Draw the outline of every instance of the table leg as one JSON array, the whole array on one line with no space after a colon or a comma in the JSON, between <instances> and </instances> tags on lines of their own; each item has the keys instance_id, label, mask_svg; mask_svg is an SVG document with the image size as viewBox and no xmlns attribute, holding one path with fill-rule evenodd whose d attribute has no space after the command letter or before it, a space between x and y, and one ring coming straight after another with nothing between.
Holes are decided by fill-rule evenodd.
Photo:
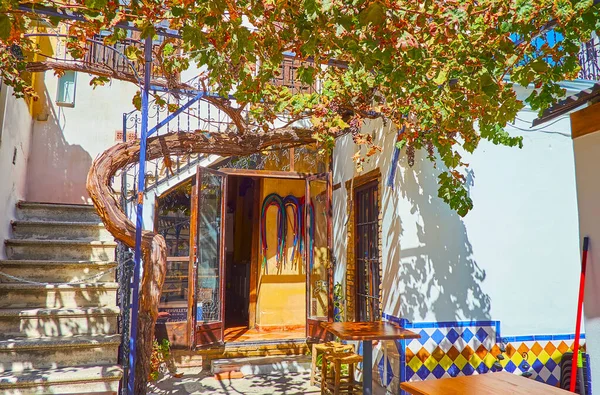
<instances>
[{"instance_id":1,"label":"table leg","mask_svg":"<svg viewBox=\"0 0 600 395\"><path fill-rule=\"evenodd\" d=\"M364 395L372 395L372 341L365 340L363 343L363 391Z\"/></svg>"}]
</instances>

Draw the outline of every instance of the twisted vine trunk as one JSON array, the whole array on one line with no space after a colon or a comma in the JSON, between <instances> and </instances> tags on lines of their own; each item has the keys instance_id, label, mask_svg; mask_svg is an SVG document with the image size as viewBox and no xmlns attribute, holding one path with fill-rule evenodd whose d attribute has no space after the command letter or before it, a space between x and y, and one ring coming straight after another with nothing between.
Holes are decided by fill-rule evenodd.
<instances>
[{"instance_id":1,"label":"twisted vine trunk","mask_svg":"<svg viewBox=\"0 0 600 395\"><path fill-rule=\"evenodd\" d=\"M275 144L294 145L313 142L311 129L283 128L266 133L243 134L231 133L212 134L202 131L191 133L171 133L149 139L147 143L147 161L169 155L185 155L194 153L227 156L244 156L261 151ZM137 347L138 353L135 366L130 368L136 378L134 394L145 394L150 370L150 362L160 296L166 273L166 243L163 237L150 231L142 231L142 244L143 272L140 289L137 335ZM116 239L133 248L135 244L135 225L125 215L120 205L119 198L111 187L111 181L117 171L139 161L140 146L138 140L115 145L104 152L94 160L88 174L87 189L95 207L106 228Z\"/></svg>"}]
</instances>

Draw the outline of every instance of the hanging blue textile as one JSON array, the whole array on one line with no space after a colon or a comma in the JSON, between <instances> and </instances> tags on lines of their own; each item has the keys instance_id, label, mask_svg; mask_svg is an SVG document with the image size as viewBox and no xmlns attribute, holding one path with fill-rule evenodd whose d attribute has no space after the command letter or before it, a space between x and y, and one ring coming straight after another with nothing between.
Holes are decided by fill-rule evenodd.
<instances>
[{"instance_id":1,"label":"hanging blue textile","mask_svg":"<svg viewBox=\"0 0 600 395\"><path fill-rule=\"evenodd\" d=\"M277 213L277 237L276 260L278 266L284 254L284 248L286 237L287 226L285 204L279 195L273 192L264 199L261 211L261 217L260 230L261 244L263 252L263 266L265 269L265 274L268 274L267 250L268 248L267 244L266 225L266 215L270 206L276 206L278 210Z\"/></svg>"},{"instance_id":2,"label":"hanging blue textile","mask_svg":"<svg viewBox=\"0 0 600 395\"><path fill-rule=\"evenodd\" d=\"M294 233L293 245L291 257L291 262L293 268L296 261L296 254L301 251L299 250L300 244L301 234L300 230L302 222L302 213L300 204L298 198L292 195L288 195L283 199L286 211L288 207L292 207L294 221L291 225ZM287 217L287 211L286 214Z\"/></svg>"},{"instance_id":3,"label":"hanging blue textile","mask_svg":"<svg viewBox=\"0 0 600 395\"><path fill-rule=\"evenodd\" d=\"M312 202L308 206L309 225L308 232L308 236L309 240L305 240L305 225L306 227L304 211L305 203L305 197L300 199L301 216L302 220L301 225L301 232L300 247L301 253L304 253L306 245L309 250L308 269L306 270L312 271L314 260L315 219L314 210L314 206Z\"/></svg>"}]
</instances>

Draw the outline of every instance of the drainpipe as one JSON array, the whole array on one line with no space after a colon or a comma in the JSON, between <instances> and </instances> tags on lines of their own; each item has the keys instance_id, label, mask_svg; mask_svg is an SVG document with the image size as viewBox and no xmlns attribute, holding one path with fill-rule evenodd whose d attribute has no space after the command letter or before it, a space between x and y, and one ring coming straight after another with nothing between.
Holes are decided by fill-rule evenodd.
<instances>
[{"instance_id":1,"label":"drainpipe","mask_svg":"<svg viewBox=\"0 0 600 395\"><path fill-rule=\"evenodd\" d=\"M131 311L131 331L129 353L129 361L128 394L134 394L136 353L137 351L136 347L139 303L139 287L141 275L141 245L143 222L143 206L145 182L146 143L148 128L148 102L151 72L152 54L152 36L145 37L144 52L145 63L144 70L144 85L141 92L141 127L138 183L137 198L136 232L135 241L134 264L133 282L132 293L133 297Z\"/></svg>"}]
</instances>

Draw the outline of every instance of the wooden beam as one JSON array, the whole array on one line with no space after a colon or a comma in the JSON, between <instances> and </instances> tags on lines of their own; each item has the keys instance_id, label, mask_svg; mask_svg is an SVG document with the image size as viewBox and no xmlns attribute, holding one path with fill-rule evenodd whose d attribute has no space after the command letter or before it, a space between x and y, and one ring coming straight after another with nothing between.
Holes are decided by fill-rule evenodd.
<instances>
[{"instance_id":1,"label":"wooden beam","mask_svg":"<svg viewBox=\"0 0 600 395\"><path fill-rule=\"evenodd\" d=\"M600 103L597 103L570 114L571 128L571 133L573 139L592 133L600 131Z\"/></svg>"}]
</instances>

